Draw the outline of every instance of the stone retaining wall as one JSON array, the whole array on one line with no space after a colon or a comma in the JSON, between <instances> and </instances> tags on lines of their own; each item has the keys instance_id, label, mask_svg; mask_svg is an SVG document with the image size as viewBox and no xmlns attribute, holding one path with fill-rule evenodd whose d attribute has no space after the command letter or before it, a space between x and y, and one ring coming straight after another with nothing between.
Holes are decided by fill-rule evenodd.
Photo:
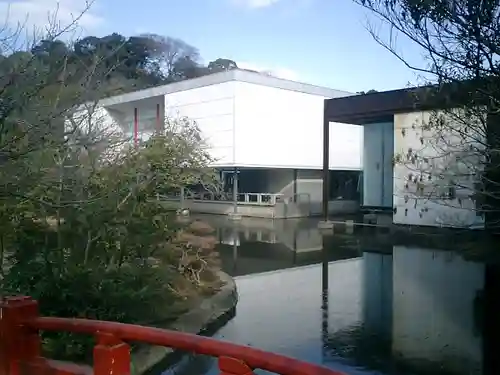
<instances>
[{"instance_id":1,"label":"stone retaining wall","mask_svg":"<svg viewBox=\"0 0 500 375\"><path fill-rule=\"evenodd\" d=\"M167 329L183 332L197 334L204 332L210 325L217 325L218 320L225 320L228 313L234 310L238 300L236 285L233 279L226 273L219 271L218 276L223 283L223 285L217 293L210 297L203 299L199 305L182 315L172 324ZM144 346L132 353L132 373L135 375L140 375L159 372L173 364L178 358L175 349L159 346Z\"/></svg>"}]
</instances>

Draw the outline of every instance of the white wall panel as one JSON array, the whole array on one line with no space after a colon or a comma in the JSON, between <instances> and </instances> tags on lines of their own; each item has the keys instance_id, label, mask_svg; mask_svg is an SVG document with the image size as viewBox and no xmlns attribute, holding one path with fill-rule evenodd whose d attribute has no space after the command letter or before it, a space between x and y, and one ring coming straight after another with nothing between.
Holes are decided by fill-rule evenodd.
<instances>
[{"instance_id":1,"label":"white wall panel","mask_svg":"<svg viewBox=\"0 0 500 375\"><path fill-rule=\"evenodd\" d=\"M427 140L433 141L439 139L438 134L430 134L433 130L423 130L423 125L428 124L430 112L414 112L405 114L398 114L394 116L394 153L395 157L407 155L409 149L426 159L426 161L408 162L397 162L394 167L394 206L396 210L393 216L393 222L398 224L434 226L467 227L471 226L478 228L484 227L484 219L476 214L476 206L473 195L474 173L468 169L466 177L458 177L454 174L441 180L437 179L436 175L446 170L444 156L459 157L463 153L454 148L447 149L447 145L439 147L427 144ZM452 180L464 188L456 189L456 199L439 199L439 183L446 191ZM411 180L420 180L421 176L424 189L422 194L415 190L415 184ZM451 133L444 143L451 145L456 144ZM450 165L451 170L458 166L459 162L453 161ZM468 149L471 143L467 141L464 147ZM448 133L440 133L440 136L446 137ZM429 164L434 162L435 168Z\"/></svg>"},{"instance_id":2,"label":"white wall panel","mask_svg":"<svg viewBox=\"0 0 500 375\"><path fill-rule=\"evenodd\" d=\"M203 136L207 143L211 155L215 160L215 165L233 165L234 161L234 145L233 141L234 137L234 81L168 94L165 97L165 115L170 118L185 117L196 122Z\"/></svg>"},{"instance_id":3,"label":"white wall panel","mask_svg":"<svg viewBox=\"0 0 500 375\"><path fill-rule=\"evenodd\" d=\"M237 82L235 92L235 124L236 138L235 142L236 164L244 166L257 166L264 167L318 169L322 168L323 132L323 107L325 97L242 82ZM340 124L332 123L330 133L330 169L361 169L362 135L362 127L346 124Z\"/></svg>"},{"instance_id":4,"label":"white wall panel","mask_svg":"<svg viewBox=\"0 0 500 375\"><path fill-rule=\"evenodd\" d=\"M322 169L323 107L325 97L245 82L230 81L166 94L161 104L161 114L171 118L186 117L196 122L203 136L206 140L211 154L216 160L215 165L226 166L313 169ZM362 128L354 125L332 123L330 134L330 169L360 169L362 162ZM117 103L112 105L115 110L121 113L120 123L126 133L131 133L133 128L133 107L139 108L139 132L147 132L156 126L156 105L150 97L135 102Z\"/></svg>"}]
</instances>

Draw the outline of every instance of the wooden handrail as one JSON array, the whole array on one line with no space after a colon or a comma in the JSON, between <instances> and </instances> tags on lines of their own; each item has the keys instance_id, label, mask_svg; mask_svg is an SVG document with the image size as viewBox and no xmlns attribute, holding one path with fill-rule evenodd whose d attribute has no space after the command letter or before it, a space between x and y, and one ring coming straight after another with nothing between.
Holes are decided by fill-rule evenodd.
<instances>
[{"instance_id":1,"label":"wooden handrail","mask_svg":"<svg viewBox=\"0 0 500 375\"><path fill-rule=\"evenodd\" d=\"M59 331L94 335L98 341L94 349L94 375L130 375L130 350L125 341L135 341L218 357L221 374L228 375L251 375L254 368L258 368L284 375L343 375L342 373L292 358L245 346L196 335L156 328L113 322L82 319L38 317L38 303L29 297L13 297L4 299L0 304L1 313L0 322L0 375L49 375L76 374L74 366L61 370L60 364L57 369L51 363L40 356L40 340L38 331Z\"/></svg>"}]
</instances>

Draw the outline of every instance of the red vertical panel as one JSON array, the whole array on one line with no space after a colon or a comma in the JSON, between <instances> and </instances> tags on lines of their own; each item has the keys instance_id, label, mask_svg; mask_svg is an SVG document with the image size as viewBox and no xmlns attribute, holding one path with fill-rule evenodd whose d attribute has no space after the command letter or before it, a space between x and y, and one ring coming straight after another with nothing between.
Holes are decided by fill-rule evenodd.
<instances>
[{"instance_id":1,"label":"red vertical panel","mask_svg":"<svg viewBox=\"0 0 500 375\"><path fill-rule=\"evenodd\" d=\"M134 144L137 148L138 142L138 109L136 108L134 108Z\"/></svg>"},{"instance_id":2,"label":"red vertical panel","mask_svg":"<svg viewBox=\"0 0 500 375\"><path fill-rule=\"evenodd\" d=\"M32 320L38 318L38 303L30 297L6 297L0 304L1 317L0 320L0 375L20 375L25 365L34 364L36 360L40 355L41 349L41 341L37 331L29 331L23 328L21 322Z\"/></svg>"}]
</instances>

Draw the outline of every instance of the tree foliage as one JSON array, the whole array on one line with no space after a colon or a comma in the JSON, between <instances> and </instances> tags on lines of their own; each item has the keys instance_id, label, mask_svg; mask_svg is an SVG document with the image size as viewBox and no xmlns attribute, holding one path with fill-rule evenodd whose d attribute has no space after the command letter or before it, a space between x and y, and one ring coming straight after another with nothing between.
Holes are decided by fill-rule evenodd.
<instances>
[{"instance_id":1,"label":"tree foliage","mask_svg":"<svg viewBox=\"0 0 500 375\"><path fill-rule=\"evenodd\" d=\"M209 229L198 223L188 226L179 223L175 215L155 199L156 193L170 192L188 184L216 185L214 174L208 167L210 160L196 124L188 119L166 120L164 130L136 147L132 147L127 139L103 123L97 103L101 98L118 93L206 74L195 48L177 39L148 35L126 38L116 33L103 37L88 36L71 44L60 41L57 33L36 42L27 50L12 48L13 52L0 58L0 180L0 270L3 294L28 294L39 300L42 315L81 317L147 324L159 324L174 318L197 296L211 292L219 286L215 273L219 264ZM88 353L89 341L66 335L47 335L45 348L60 357L78 358Z\"/></svg>"},{"instance_id":2,"label":"tree foliage","mask_svg":"<svg viewBox=\"0 0 500 375\"><path fill-rule=\"evenodd\" d=\"M496 0L477 1L471 0L450 1L440 0L425 1L419 0L354 0L359 4L374 12L390 30L387 38L380 35L375 26L371 26L370 31L376 41L409 67L429 77L429 88L414 90L416 103L424 103L439 107L439 110L431 110L417 122L399 130L416 139L416 144L396 155L396 165L404 165L408 175L405 179L403 194L407 203L431 201L438 204L460 208L463 212L472 210L484 218L489 229L496 232L500 223L500 134L498 128L500 61L500 3ZM421 48L426 58L426 64L416 65L406 59L396 43L398 39L408 40ZM464 215L469 217L461 223L455 218L447 218L444 224L465 225L476 220L469 214ZM421 206L420 217L428 215L428 210Z\"/></svg>"}]
</instances>

